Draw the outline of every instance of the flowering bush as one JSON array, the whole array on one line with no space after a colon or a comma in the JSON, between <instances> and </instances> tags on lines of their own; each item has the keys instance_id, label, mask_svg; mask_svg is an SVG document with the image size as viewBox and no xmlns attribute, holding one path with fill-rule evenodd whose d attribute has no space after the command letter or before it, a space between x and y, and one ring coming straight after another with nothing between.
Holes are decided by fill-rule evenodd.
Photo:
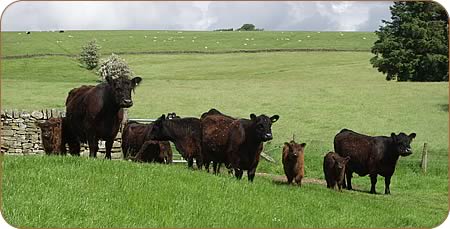
<instances>
[{"instance_id":1,"label":"flowering bush","mask_svg":"<svg viewBox=\"0 0 450 229\"><path fill-rule=\"evenodd\" d=\"M99 63L100 55L99 51L101 47L97 44L96 40L95 39L90 41L82 47L79 59L82 64L88 69L91 70L97 67Z\"/></svg>"},{"instance_id":2,"label":"flowering bush","mask_svg":"<svg viewBox=\"0 0 450 229\"><path fill-rule=\"evenodd\" d=\"M120 77L132 78L133 74L134 74L131 70L126 62L121 58L118 55L112 54L109 58L103 61L99 69L98 73L100 77L100 80L104 81L107 76L109 76L113 79Z\"/></svg>"}]
</instances>

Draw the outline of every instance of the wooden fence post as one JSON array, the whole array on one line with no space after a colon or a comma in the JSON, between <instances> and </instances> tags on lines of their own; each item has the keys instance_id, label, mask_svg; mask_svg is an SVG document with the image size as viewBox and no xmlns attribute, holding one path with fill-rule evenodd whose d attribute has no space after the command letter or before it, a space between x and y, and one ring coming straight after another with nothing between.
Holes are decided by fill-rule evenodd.
<instances>
[{"instance_id":1,"label":"wooden fence post","mask_svg":"<svg viewBox=\"0 0 450 229\"><path fill-rule=\"evenodd\" d=\"M428 152L427 147L427 143L424 143L422 155L421 164L421 168L424 173L426 173L427 169L427 156Z\"/></svg>"}]
</instances>

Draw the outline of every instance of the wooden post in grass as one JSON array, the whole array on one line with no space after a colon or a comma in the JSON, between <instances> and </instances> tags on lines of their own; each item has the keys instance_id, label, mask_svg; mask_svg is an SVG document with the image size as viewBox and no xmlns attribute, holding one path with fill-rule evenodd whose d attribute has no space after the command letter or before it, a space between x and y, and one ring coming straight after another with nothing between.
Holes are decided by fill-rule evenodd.
<instances>
[{"instance_id":1,"label":"wooden post in grass","mask_svg":"<svg viewBox=\"0 0 450 229\"><path fill-rule=\"evenodd\" d=\"M424 143L422 155L421 164L421 168L424 173L426 173L427 169L427 156L428 152L427 147L427 143Z\"/></svg>"}]
</instances>

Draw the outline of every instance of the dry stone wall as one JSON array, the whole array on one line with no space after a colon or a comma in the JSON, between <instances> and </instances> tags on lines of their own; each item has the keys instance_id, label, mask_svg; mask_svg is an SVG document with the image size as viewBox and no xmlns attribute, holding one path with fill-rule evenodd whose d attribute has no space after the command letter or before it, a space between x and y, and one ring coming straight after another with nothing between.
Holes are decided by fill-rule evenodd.
<instances>
[{"instance_id":1,"label":"dry stone wall","mask_svg":"<svg viewBox=\"0 0 450 229\"><path fill-rule=\"evenodd\" d=\"M64 117L66 112L56 109L48 109L29 111L14 109L10 110L1 110L1 153L22 155L33 154L44 154L41 138L41 130L36 126L36 121L44 121L50 118ZM113 144L113 150L112 155L113 159L121 158L122 155L120 146L121 144L121 132L119 132ZM89 155L87 145L82 145L81 154L85 156ZM105 146L104 141L100 141L99 146L99 153L105 152ZM101 157L101 153L96 156Z\"/></svg>"}]
</instances>

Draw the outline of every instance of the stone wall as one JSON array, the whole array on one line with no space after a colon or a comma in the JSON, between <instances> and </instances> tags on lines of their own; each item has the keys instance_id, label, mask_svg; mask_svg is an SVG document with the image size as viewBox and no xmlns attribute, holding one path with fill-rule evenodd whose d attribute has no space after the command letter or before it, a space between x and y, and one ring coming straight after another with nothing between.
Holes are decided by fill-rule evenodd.
<instances>
[{"instance_id":1,"label":"stone wall","mask_svg":"<svg viewBox=\"0 0 450 229\"><path fill-rule=\"evenodd\" d=\"M65 117L65 111L54 109L49 109L30 111L12 109L14 110L1 110L1 152L8 154L16 154L20 155L29 154L44 154L43 145L42 145L40 128L36 127L35 121L44 121L52 117ZM120 145L121 133L119 132L113 145L112 158L121 158L122 155ZM89 155L87 145L82 145L81 154L85 156ZM104 141L100 141L99 146L100 153L105 152L105 146ZM96 155L100 158L103 154Z\"/></svg>"}]
</instances>

